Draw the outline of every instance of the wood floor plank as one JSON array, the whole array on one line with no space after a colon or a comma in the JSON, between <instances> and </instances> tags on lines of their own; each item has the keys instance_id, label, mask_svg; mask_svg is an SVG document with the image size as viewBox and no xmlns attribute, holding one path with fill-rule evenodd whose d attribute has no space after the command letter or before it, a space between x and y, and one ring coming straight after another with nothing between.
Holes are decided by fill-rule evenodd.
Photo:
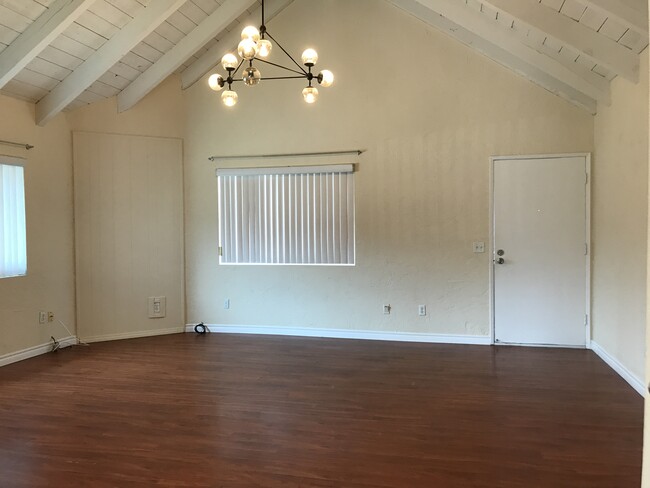
<instances>
[{"instance_id":1,"label":"wood floor plank","mask_svg":"<svg viewBox=\"0 0 650 488\"><path fill-rule=\"evenodd\" d=\"M407 488L505 487L639 488L641 471L643 399L591 351L576 350L417 344L285 337L181 334L76 347L0 368L0 486L4 488L160 486L164 487Z\"/></svg>"}]
</instances>

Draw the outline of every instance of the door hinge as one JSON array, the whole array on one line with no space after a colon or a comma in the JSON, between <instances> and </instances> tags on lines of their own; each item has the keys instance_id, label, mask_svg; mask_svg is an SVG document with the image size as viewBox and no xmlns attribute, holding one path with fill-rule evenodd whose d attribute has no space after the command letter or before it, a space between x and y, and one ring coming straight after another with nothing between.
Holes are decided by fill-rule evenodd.
<instances>
[{"instance_id":1,"label":"door hinge","mask_svg":"<svg viewBox=\"0 0 650 488\"><path fill-rule=\"evenodd\" d=\"M588 255L588 243L585 243L585 255Z\"/></svg>"},{"instance_id":2,"label":"door hinge","mask_svg":"<svg viewBox=\"0 0 650 488\"><path fill-rule=\"evenodd\" d=\"M220 246L218 248L218 254L219 256L223 256L223 248L224 247Z\"/></svg>"},{"instance_id":3,"label":"door hinge","mask_svg":"<svg viewBox=\"0 0 650 488\"><path fill-rule=\"evenodd\" d=\"M585 326L588 326L588 314L585 314L584 323Z\"/></svg>"},{"instance_id":4,"label":"door hinge","mask_svg":"<svg viewBox=\"0 0 650 488\"><path fill-rule=\"evenodd\" d=\"M589 174L587 173L585 173L585 184L587 185L589 181Z\"/></svg>"}]
</instances>

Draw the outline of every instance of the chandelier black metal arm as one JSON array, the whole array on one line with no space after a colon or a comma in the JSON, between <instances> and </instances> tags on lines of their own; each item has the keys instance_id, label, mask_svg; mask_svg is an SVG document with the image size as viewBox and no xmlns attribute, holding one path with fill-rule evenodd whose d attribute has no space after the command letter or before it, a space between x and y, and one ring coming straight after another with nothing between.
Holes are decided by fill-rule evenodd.
<instances>
[{"instance_id":1,"label":"chandelier black metal arm","mask_svg":"<svg viewBox=\"0 0 650 488\"><path fill-rule=\"evenodd\" d=\"M307 73L301 65L288 53L278 41L276 41L266 29L264 26L264 31L278 46L291 60L302 72L306 74Z\"/></svg>"},{"instance_id":2,"label":"chandelier black metal arm","mask_svg":"<svg viewBox=\"0 0 650 488\"><path fill-rule=\"evenodd\" d=\"M272 65L279 68L292 72L302 75L303 78L306 74L303 69L301 72L281 65L276 63L271 62L257 57L255 57L254 60L259 61L266 64ZM269 78L265 78L263 79L267 79Z\"/></svg>"},{"instance_id":3,"label":"chandelier black metal arm","mask_svg":"<svg viewBox=\"0 0 650 488\"><path fill-rule=\"evenodd\" d=\"M315 79L324 88L332 85L335 77L329 70L323 70L316 74L311 71L318 61L318 55L314 49L306 49L301 55L302 65L269 33L265 24L265 2L262 0L262 25L257 29L253 26L248 26L243 29L241 39L237 51L241 60L234 55L229 53L223 56L221 63L227 73L225 77L215 73L210 76L208 82L210 87L217 92L228 86L221 96L222 100L227 107L237 104L238 94L231 89L234 82L243 81L246 86L254 86L265 80L280 80L303 79L307 80L307 86L301 91L306 103L314 103L318 96L318 89L311 85ZM254 65L254 60L289 72L296 75L263 77L258 69ZM284 53L299 70L265 59L270 53L274 44ZM238 74L247 60L249 65L243 69L241 78Z\"/></svg>"}]
</instances>

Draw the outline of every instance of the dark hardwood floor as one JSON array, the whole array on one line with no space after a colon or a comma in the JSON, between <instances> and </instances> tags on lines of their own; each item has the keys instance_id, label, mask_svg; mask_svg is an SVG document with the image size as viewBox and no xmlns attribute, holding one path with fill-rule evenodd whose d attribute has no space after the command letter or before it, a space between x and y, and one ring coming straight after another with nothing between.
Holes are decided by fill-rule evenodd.
<instances>
[{"instance_id":1,"label":"dark hardwood floor","mask_svg":"<svg viewBox=\"0 0 650 488\"><path fill-rule=\"evenodd\" d=\"M578 350L438 345L278 337L181 334L72 348L0 368L0 488L29 487L250 487L433 488L468 487L639 488L642 441L642 398L590 351Z\"/></svg>"}]
</instances>

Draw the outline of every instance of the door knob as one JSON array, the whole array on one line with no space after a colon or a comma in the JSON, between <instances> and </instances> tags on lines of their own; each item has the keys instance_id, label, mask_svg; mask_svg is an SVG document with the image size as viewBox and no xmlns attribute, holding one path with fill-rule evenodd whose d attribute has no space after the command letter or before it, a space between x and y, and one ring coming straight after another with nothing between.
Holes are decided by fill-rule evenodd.
<instances>
[{"instance_id":1,"label":"door knob","mask_svg":"<svg viewBox=\"0 0 650 488\"><path fill-rule=\"evenodd\" d=\"M504 258L500 258L502 257L498 258L495 262L498 264L504 264L505 262Z\"/></svg>"},{"instance_id":2,"label":"door knob","mask_svg":"<svg viewBox=\"0 0 650 488\"><path fill-rule=\"evenodd\" d=\"M497 251L497 255L499 256L503 256L505 253L505 251L501 249Z\"/></svg>"}]
</instances>

